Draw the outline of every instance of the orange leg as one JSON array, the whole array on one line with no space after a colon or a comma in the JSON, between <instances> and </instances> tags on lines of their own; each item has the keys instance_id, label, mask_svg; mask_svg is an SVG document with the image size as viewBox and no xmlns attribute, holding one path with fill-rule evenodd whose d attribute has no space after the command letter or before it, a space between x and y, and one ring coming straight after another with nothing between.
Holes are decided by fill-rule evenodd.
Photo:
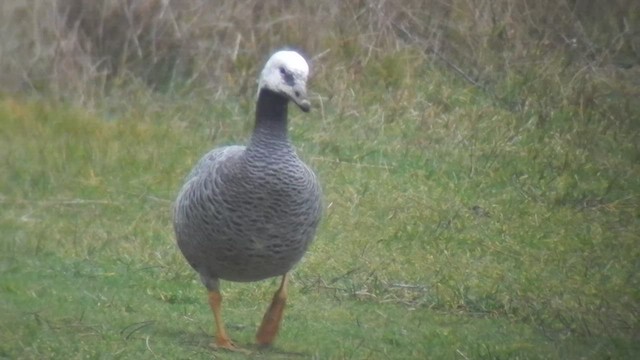
<instances>
[{"instance_id":1,"label":"orange leg","mask_svg":"<svg viewBox=\"0 0 640 360\"><path fill-rule=\"evenodd\" d=\"M215 343L217 347L224 348L230 350L235 350L239 349L233 343L230 339L227 334L221 314L221 309L222 297L219 291L215 290L209 290L209 303L213 313L215 321L216 332L215 335Z\"/></svg>"},{"instance_id":2,"label":"orange leg","mask_svg":"<svg viewBox=\"0 0 640 360\"><path fill-rule=\"evenodd\" d=\"M257 333L256 338L258 344L262 346L268 346L273 342L278 332L286 303L287 295L288 273L283 276L279 289L275 293L271 304L264 316L262 323Z\"/></svg>"}]
</instances>

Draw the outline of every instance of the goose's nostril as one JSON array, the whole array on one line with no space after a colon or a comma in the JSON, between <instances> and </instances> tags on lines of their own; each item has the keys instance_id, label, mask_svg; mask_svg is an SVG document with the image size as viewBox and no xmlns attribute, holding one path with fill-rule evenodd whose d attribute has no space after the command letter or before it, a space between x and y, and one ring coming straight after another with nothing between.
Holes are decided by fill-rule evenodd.
<instances>
[{"instance_id":1,"label":"goose's nostril","mask_svg":"<svg viewBox=\"0 0 640 360\"><path fill-rule=\"evenodd\" d=\"M300 96L300 92L299 91L295 91L295 96L298 97Z\"/></svg>"}]
</instances>

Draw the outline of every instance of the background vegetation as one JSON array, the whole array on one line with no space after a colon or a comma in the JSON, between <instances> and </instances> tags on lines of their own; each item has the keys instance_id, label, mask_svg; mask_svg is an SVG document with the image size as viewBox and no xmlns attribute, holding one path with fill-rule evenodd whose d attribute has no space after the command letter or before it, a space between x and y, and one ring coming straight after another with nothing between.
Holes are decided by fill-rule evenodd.
<instances>
[{"instance_id":1,"label":"background vegetation","mask_svg":"<svg viewBox=\"0 0 640 360\"><path fill-rule=\"evenodd\" d=\"M275 280L252 284L224 283L225 315L232 337L261 358L604 359L637 358L640 353L640 198L640 4L636 1L540 0L312 1L6 0L0 8L0 358L242 358L246 355L211 350L212 319L201 284L175 249L169 211L182 179L199 156L212 146L244 142L251 130L257 73L271 51L292 44L308 56L313 72L310 88L315 109L309 116L292 110L291 135L301 154L317 171L323 181L327 211L316 242L293 276L291 301L280 338L272 350L252 348L254 330L276 286Z\"/></svg>"}]
</instances>

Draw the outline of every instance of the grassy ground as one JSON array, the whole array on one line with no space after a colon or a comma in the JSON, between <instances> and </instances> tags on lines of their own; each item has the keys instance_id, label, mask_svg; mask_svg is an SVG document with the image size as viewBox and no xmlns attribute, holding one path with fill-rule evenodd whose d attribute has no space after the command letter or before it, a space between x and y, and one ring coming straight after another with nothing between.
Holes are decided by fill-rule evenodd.
<instances>
[{"instance_id":1,"label":"grassy ground","mask_svg":"<svg viewBox=\"0 0 640 360\"><path fill-rule=\"evenodd\" d=\"M325 188L327 211L316 241L294 274L290 302L281 334L274 349L260 350L251 347L255 330L277 284L275 280L252 284L224 283L225 315L232 337L260 358L604 359L635 358L640 354L638 338L640 233L638 132L633 122L611 123L567 105L552 109L544 120L535 110L512 112L482 93L436 69L426 68L412 75L428 80L392 88L373 83L358 89L362 96L331 97L321 89L314 95L315 111L308 116L292 109L292 136L302 156L317 170ZM23 100L5 95L0 102L0 200L3 206L0 215L0 356L6 358L242 358L246 356L211 350L212 319L201 284L175 248L170 221L170 205L186 172L210 146L244 141L252 126L252 101L149 94L126 99L128 106L109 117L43 100Z\"/></svg>"},{"instance_id":2,"label":"grassy ground","mask_svg":"<svg viewBox=\"0 0 640 360\"><path fill-rule=\"evenodd\" d=\"M640 23L637 1L527 0L301 1L297 2L114 0L5 0L0 7L0 359L264 358L371 359L634 359L640 357L640 79ZM170 207L185 175L201 155L213 146L245 142L252 128L255 80L264 57L283 44L298 44L312 60L312 114L291 110L291 134L301 156L318 172L324 187L326 210L315 244L295 271L283 327L274 348L263 351L252 346L255 330L277 286L277 279L250 284L223 283L225 318L231 337L253 352L250 356L211 349L213 321L202 285L175 248Z\"/></svg>"}]
</instances>

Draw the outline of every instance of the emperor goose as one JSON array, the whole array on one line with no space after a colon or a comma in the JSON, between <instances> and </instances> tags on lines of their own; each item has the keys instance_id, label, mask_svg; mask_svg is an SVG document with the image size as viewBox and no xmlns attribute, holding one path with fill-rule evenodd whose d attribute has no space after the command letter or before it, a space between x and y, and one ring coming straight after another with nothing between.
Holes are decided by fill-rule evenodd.
<instances>
[{"instance_id":1,"label":"emperor goose","mask_svg":"<svg viewBox=\"0 0 640 360\"><path fill-rule=\"evenodd\" d=\"M222 298L219 287L219 279L240 282L251 282L282 275L281 282L257 332L256 339L261 346L273 343L279 329L287 296L288 273L303 256L313 239L322 212L321 189L314 172L299 159L287 135L287 111L289 101L293 101L303 112L309 112L310 108L306 87L309 68L304 58L295 51L278 51L269 58L260 75L254 131L247 146L229 146L213 149L201 158L187 177L175 203L174 214L174 226L178 246L188 262L199 275L209 294L209 303L213 313L216 327L215 344L220 348L237 349L227 334L221 315Z\"/></svg>"}]
</instances>

